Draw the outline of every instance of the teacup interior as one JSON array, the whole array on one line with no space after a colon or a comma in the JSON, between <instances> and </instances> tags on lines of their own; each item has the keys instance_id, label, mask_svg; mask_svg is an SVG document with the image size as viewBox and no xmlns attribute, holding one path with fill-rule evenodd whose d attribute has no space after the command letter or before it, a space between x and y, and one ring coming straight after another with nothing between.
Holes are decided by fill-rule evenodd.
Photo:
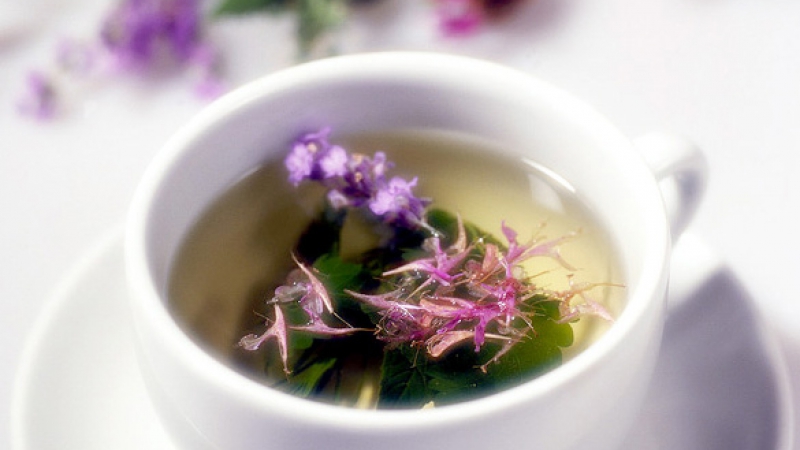
<instances>
[{"instance_id":1,"label":"teacup interior","mask_svg":"<svg viewBox=\"0 0 800 450\"><path fill-rule=\"evenodd\" d=\"M554 88L515 72L489 65L468 76L461 76L450 62L423 70L387 61L387 65L364 67L320 63L266 78L233 93L214 104L172 139L158 164L145 238L149 268L160 297L166 303L172 266L185 237L205 209L229 187L264 163L279 159L297 136L324 127L332 127L333 138L364 133L389 133L412 129L452 132L476 137L507 156L533 161L562 178L591 209L607 232L617 252L627 291L627 306L618 320L652 299L647 295L662 274L668 235L654 179L629 143L615 128L590 108Z\"/></svg>"}]
</instances>

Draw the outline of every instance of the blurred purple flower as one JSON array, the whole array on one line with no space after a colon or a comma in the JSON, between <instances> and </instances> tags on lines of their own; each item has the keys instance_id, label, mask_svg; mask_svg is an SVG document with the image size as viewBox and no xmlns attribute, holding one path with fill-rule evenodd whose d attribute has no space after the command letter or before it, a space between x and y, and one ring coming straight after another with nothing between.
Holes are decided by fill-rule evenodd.
<instances>
[{"instance_id":1,"label":"blurred purple flower","mask_svg":"<svg viewBox=\"0 0 800 450\"><path fill-rule=\"evenodd\" d=\"M476 0L435 0L436 6L436 11L439 21L439 29L447 36L451 36L456 37L468 35L474 33L480 28L484 21L484 11L482 5Z\"/></svg>"},{"instance_id":2,"label":"blurred purple flower","mask_svg":"<svg viewBox=\"0 0 800 450\"><path fill-rule=\"evenodd\" d=\"M226 89L218 74L219 56L214 48L203 39L204 22L199 0L122 0L107 16L100 33L100 43L119 69L137 72L146 72L164 68L181 67L191 67L198 73L194 91L200 98L214 98L222 94Z\"/></svg>"},{"instance_id":3,"label":"blurred purple flower","mask_svg":"<svg viewBox=\"0 0 800 450\"><path fill-rule=\"evenodd\" d=\"M166 59L181 62L188 61L202 43L201 37L202 17L197 0L123 0L111 11L101 30L101 42L117 59L122 66L130 68L148 68L164 63Z\"/></svg>"},{"instance_id":4,"label":"blurred purple flower","mask_svg":"<svg viewBox=\"0 0 800 450\"><path fill-rule=\"evenodd\" d=\"M499 20L512 14L515 7L525 0L434 0L436 13L438 17L439 27L442 34L451 37L462 37L474 34L482 28L487 22Z\"/></svg>"},{"instance_id":5,"label":"blurred purple flower","mask_svg":"<svg viewBox=\"0 0 800 450\"><path fill-rule=\"evenodd\" d=\"M52 80L41 72L37 71L31 71L27 75L23 92L17 103L18 111L22 114L38 120L47 120L51 119L55 116L57 109L57 94L54 86Z\"/></svg>"},{"instance_id":6,"label":"blurred purple flower","mask_svg":"<svg viewBox=\"0 0 800 450\"><path fill-rule=\"evenodd\" d=\"M185 68L192 69L196 78L194 91L199 97L207 99L218 97L227 89L218 74L219 58L216 49L204 40L203 32L205 23L199 0L119 0L104 19L97 40L86 42L69 39L62 40L56 49L54 68L48 71L51 78L70 76L85 78L98 74L129 72L136 74L147 73L167 68ZM59 93L53 87L53 83L38 72L33 76L28 77L27 89L19 109L24 114L40 118L54 117Z\"/></svg>"}]
</instances>

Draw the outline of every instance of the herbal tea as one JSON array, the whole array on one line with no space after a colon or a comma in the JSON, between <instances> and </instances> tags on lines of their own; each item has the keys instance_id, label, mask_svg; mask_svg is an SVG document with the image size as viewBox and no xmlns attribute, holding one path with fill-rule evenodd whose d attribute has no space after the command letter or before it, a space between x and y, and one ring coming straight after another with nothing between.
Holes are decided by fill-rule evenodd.
<instances>
[{"instance_id":1,"label":"herbal tea","mask_svg":"<svg viewBox=\"0 0 800 450\"><path fill-rule=\"evenodd\" d=\"M624 292L611 242L577 195L534 162L501 156L491 145L469 137L440 132L414 131L352 136L329 142L327 129L300 137L287 152L286 160L269 163L240 180L208 209L189 235L175 262L170 285L170 303L180 323L213 353L265 384L305 397L353 407L412 408L442 405L483 395L528 380L581 351L601 334L622 308Z\"/></svg>"}]
</instances>

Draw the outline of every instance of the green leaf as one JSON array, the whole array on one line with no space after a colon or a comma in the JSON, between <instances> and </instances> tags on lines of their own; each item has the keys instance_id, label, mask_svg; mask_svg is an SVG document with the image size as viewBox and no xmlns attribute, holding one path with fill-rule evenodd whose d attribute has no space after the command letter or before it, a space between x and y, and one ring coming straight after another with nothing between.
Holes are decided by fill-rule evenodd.
<instances>
[{"instance_id":1,"label":"green leaf","mask_svg":"<svg viewBox=\"0 0 800 450\"><path fill-rule=\"evenodd\" d=\"M344 261L338 255L329 253L322 256L314 263L314 267L320 274L321 280L334 300L337 315L346 321L351 326L371 329L374 325L362 308L361 303L356 301L344 291L364 292L373 281L371 274L362 264Z\"/></svg>"},{"instance_id":2,"label":"green leaf","mask_svg":"<svg viewBox=\"0 0 800 450\"><path fill-rule=\"evenodd\" d=\"M504 385L514 384L524 381L560 365L563 361L562 348L572 345L574 337L572 328L570 324L556 322L559 316L557 301L547 301L536 305L538 314L530 320L534 331L513 347L495 363L488 366L488 374L497 379L498 383Z\"/></svg>"},{"instance_id":3,"label":"green leaf","mask_svg":"<svg viewBox=\"0 0 800 450\"><path fill-rule=\"evenodd\" d=\"M478 369L479 361L488 358L485 352L475 353L471 345L452 351L448 356L439 360L433 360L427 357L422 349L416 349L403 345L385 352L381 373L380 407L420 407L431 401L440 405L475 396L487 391L494 382Z\"/></svg>"},{"instance_id":4,"label":"green leaf","mask_svg":"<svg viewBox=\"0 0 800 450\"><path fill-rule=\"evenodd\" d=\"M380 406L405 406L409 404L423 405L432 399L432 393L428 392L425 373L425 366L415 364L415 355L409 356L410 349L404 345L396 349L387 350L384 355L383 363L381 369L380 400Z\"/></svg>"},{"instance_id":5,"label":"green leaf","mask_svg":"<svg viewBox=\"0 0 800 450\"><path fill-rule=\"evenodd\" d=\"M213 15L217 16L232 15L239 15L263 11L274 13L282 12L290 8L293 4L293 0L225 0L214 10Z\"/></svg>"},{"instance_id":6,"label":"green leaf","mask_svg":"<svg viewBox=\"0 0 800 450\"><path fill-rule=\"evenodd\" d=\"M383 363L380 395L382 407L419 407L432 400L439 405L484 395L497 389L521 383L561 364L562 360L562 348L572 344L574 334L570 325L556 322L559 316L557 301L541 301L534 306L538 314L530 320L536 333L520 341L496 362L488 365L486 374L478 368L489 361L500 348L499 344L487 342L477 354L471 342L454 349L440 359L432 360L425 353L424 349L413 349L405 345L385 352Z\"/></svg>"},{"instance_id":7,"label":"green leaf","mask_svg":"<svg viewBox=\"0 0 800 450\"><path fill-rule=\"evenodd\" d=\"M323 276L326 287L335 295L339 295L344 289L357 290L362 282L362 277L363 267L361 264L348 262L342 260L339 255L331 253L326 253L319 257L314 263L313 267Z\"/></svg>"},{"instance_id":8,"label":"green leaf","mask_svg":"<svg viewBox=\"0 0 800 450\"><path fill-rule=\"evenodd\" d=\"M307 263L311 263L326 254L338 254L341 240L341 233L347 214L345 209L336 210L326 202L325 206L318 216L308 225L301 235L295 248L295 252L298 258Z\"/></svg>"},{"instance_id":9,"label":"green leaf","mask_svg":"<svg viewBox=\"0 0 800 450\"><path fill-rule=\"evenodd\" d=\"M347 403L352 402L359 397L360 389L367 380L376 378L377 368L382 356L382 345L368 333L357 333L349 336L333 338L315 338L311 346L304 351L297 359L291 376L275 385L297 395Z\"/></svg>"},{"instance_id":10,"label":"green leaf","mask_svg":"<svg viewBox=\"0 0 800 450\"><path fill-rule=\"evenodd\" d=\"M345 2L342 0L298 0L297 8L298 10L298 27L297 31L301 54L305 56L312 52L313 48L319 39L326 33L340 25L346 17L347 9Z\"/></svg>"},{"instance_id":11,"label":"green leaf","mask_svg":"<svg viewBox=\"0 0 800 450\"><path fill-rule=\"evenodd\" d=\"M289 391L299 396L307 397L316 392L321 388L322 380L328 378L330 373L336 364L336 358L330 357L326 358L318 358L306 366L303 370L298 373L293 374L290 378L290 386Z\"/></svg>"}]
</instances>

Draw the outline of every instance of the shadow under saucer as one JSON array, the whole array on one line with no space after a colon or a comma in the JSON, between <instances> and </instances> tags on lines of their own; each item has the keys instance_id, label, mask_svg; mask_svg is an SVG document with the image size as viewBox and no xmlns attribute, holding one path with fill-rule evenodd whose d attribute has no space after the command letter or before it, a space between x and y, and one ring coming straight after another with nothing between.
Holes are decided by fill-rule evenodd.
<instances>
[{"instance_id":1,"label":"shadow under saucer","mask_svg":"<svg viewBox=\"0 0 800 450\"><path fill-rule=\"evenodd\" d=\"M671 310L667 321L660 355L644 407L623 449L628 450L756 450L774 449L787 450L792 448L792 408L787 376L774 337L765 330L752 299L733 272L723 265L715 271L691 293Z\"/></svg>"}]
</instances>

